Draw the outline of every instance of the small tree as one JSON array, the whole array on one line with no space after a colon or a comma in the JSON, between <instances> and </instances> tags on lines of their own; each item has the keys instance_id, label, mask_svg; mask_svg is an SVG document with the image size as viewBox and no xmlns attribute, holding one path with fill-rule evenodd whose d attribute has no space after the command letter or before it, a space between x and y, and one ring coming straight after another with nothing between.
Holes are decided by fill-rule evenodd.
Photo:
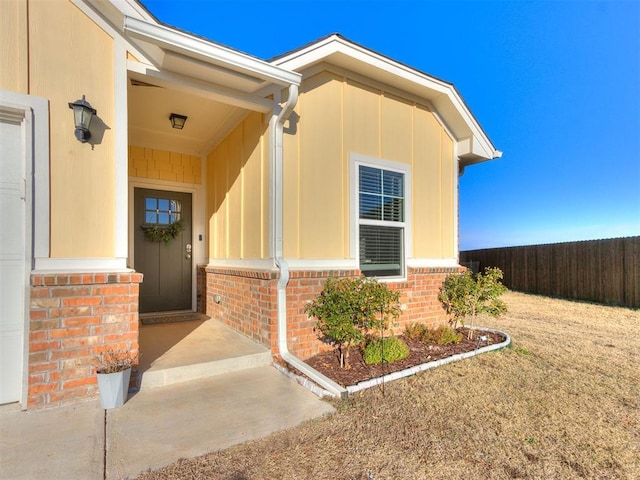
<instances>
[{"instance_id":1,"label":"small tree","mask_svg":"<svg viewBox=\"0 0 640 480\"><path fill-rule=\"evenodd\" d=\"M337 348L341 368L348 368L349 349L363 340L366 332L372 328L382 330L388 328L390 321L398 318L400 314L399 293L390 290L386 284L378 283L375 279L359 278L328 279L321 294L314 300L305 306L305 312L309 315L317 318L317 327Z\"/></svg>"},{"instance_id":2,"label":"small tree","mask_svg":"<svg viewBox=\"0 0 640 480\"><path fill-rule=\"evenodd\" d=\"M464 326L467 318L471 318L471 328L469 332L469 338L473 338L473 328L478 314L488 314L496 318L507 312L507 305L498 298L508 290L501 282L503 275L501 269L486 267L483 273L474 274L468 269L462 274L450 275L446 278L440 291L439 298L448 314L452 317L452 323L456 329L458 321Z\"/></svg>"}]
</instances>

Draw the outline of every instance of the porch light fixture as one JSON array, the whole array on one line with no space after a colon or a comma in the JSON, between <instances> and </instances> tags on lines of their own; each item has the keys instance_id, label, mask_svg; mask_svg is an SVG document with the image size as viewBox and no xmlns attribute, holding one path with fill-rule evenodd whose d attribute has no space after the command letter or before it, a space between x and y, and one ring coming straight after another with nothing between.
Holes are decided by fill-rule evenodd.
<instances>
[{"instance_id":1,"label":"porch light fixture","mask_svg":"<svg viewBox=\"0 0 640 480\"><path fill-rule=\"evenodd\" d=\"M188 117L187 116L173 113L171 113L170 118L171 124L173 128L182 130L184 126Z\"/></svg>"},{"instance_id":2,"label":"porch light fixture","mask_svg":"<svg viewBox=\"0 0 640 480\"><path fill-rule=\"evenodd\" d=\"M83 143L87 142L91 137L90 131L89 129L92 117L98 112L85 100L85 95L80 99L68 104L69 108L73 110L75 129L75 135L78 140Z\"/></svg>"}]
</instances>

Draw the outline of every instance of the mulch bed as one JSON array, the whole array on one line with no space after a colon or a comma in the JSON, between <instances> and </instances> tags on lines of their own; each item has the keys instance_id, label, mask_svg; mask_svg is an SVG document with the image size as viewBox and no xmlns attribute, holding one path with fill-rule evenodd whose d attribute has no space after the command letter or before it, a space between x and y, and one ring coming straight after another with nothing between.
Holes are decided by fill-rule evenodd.
<instances>
[{"instance_id":1,"label":"mulch bed","mask_svg":"<svg viewBox=\"0 0 640 480\"><path fill-rule=\"evenodd\" d=\"M499 334L491 332L476 330L476 336L473 341L468 339L466 327L457 330L463 334L463 339L459 344L441 345L433 343L423 343L419 341L415 341L403 335L398 336L406 342L410 349L410 355L406 359L390 363L385 363L374 365L367 365L364 361L361 349L357 347L352 348L349 353L348 368L344 369L340 368L338 354L336 350L327 351L314 356L304 361L310 366L333 380L344 387L359 384L357 383L379 377L415 366L452 356L456 354L469 352L481 347L502 342L505 338ZM478 342L478 336L487 336L487 340L483 342Z\"/></svg>"}]
</instances>

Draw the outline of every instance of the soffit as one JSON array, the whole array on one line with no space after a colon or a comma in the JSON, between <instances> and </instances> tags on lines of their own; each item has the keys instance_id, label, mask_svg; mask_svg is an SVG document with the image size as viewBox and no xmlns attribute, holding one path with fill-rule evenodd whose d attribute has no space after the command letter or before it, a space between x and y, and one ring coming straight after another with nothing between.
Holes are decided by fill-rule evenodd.
<instances>
[{"instance_id":1,"label":"soffit","mask_svg":"<svg viewBox=\"0 0 640 480\"><path fill-rule=\"evenodd\" d=\"M132 145L197 155L207 154L249 111L231 105L181 91L157 86L130 78L128 84L128 127L129 143ZM184 129L180 130L172 128L169 118L171 112L188 116Z\"/></svg>"}]
</instances>

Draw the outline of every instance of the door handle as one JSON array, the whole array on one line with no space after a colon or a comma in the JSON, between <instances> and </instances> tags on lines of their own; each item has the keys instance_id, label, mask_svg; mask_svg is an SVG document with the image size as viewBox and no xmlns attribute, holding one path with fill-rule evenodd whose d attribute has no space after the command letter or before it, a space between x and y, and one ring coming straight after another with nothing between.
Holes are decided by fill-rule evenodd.
<instances>
[{"instance_id":1,"label":"door handle","mask_svg":"<svg viewBox=\"0 0 640 480\"><path fill-rule=\"evenodd\" d=\"M185 258L187 259L191 259L192 245L190 244L186 244L185 249L186 255L185 253Z\"/></svg>"}]
</instances>

